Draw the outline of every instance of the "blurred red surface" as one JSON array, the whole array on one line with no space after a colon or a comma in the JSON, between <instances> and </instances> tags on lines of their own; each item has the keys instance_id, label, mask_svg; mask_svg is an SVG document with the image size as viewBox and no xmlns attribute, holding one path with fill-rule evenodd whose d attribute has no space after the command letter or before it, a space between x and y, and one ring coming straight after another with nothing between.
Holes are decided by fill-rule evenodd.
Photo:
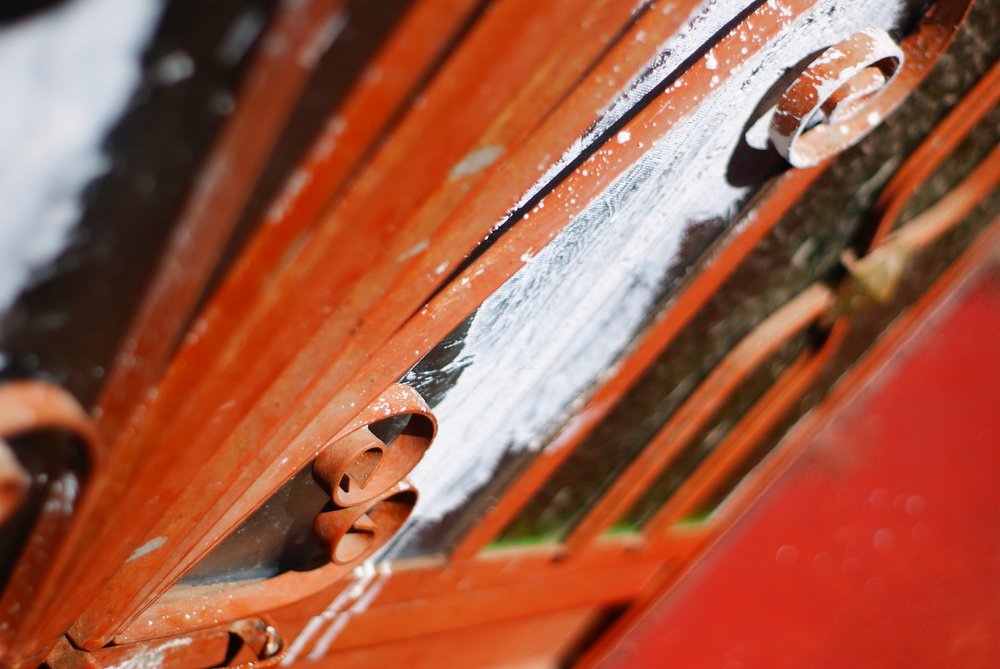
<instances>
[{"instance_id":1,"label":"blurred red surface","mask_svg":"<svg viewBox=\"0 0 1000 669\"><path fill-rule=\"evenodd\" d=\"M604 661L602 667L753 668L802 667L829 668L886 667L1000 667L1000 271L995 263L983 268L937 306L857 388L824 417L802 457L777 481L739 522L650 611Z\"/></svg>"}]
</instances>

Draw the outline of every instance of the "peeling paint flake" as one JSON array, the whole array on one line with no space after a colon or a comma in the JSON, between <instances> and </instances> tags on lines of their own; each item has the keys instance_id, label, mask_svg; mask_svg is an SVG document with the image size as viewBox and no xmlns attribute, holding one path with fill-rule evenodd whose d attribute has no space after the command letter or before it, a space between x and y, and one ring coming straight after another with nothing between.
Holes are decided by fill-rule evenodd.
<instances>
[{"instance_id":1,"label":"peeling paint flake","mask_svg":"<svg viewBox=\"0 0 1000 669\"><path fill-rule=\"evenodd\" d=\"M129 562L149 553L163 546L167 540L165 536L161 536L152 539L138 548L127 558L126 562Z\"/></svg>"},{"instance_id":2,"label":"peeling paint flake","mask_svg":"<svg viewBox=\"0 0 1000 669\"><path fill-rule=\"evenodd\" d=\"M453 168L449 177L452 181L474 174L493 164L503 153L505 149L505 147L498 145L484 147L474 150L469 153L458 163Z\"/></svg>"}]
</instances>

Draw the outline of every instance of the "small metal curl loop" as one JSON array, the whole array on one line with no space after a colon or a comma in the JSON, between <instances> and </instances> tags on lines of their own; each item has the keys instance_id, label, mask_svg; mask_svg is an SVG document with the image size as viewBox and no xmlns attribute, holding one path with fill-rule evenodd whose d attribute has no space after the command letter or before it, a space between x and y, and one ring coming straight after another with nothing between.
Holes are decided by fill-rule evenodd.
<instances>
[{"instance_id":1,"label":"small metal curl loop","mask_svg":"<svg viewBox=\"0 0 1000 669\"><path fill-rule=\"evenodd\" d=\"M810 64L783 94L771 119L769 135L774 148L794 167L809 167L817 164L859 141L880 123L884 115L877 108L878 95L895 80L903 65L905 53L884 30L868 28L827 49Z\"/></svg>"}]
</instances>

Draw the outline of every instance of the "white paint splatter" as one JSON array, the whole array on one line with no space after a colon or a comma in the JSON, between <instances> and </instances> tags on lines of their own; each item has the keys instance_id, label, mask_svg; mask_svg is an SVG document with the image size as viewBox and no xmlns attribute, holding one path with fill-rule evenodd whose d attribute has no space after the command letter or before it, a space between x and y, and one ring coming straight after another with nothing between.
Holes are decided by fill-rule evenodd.
<instances>
[{"instance_id":1,"label":"white paint splatter","mask_svg":"<svg viewBox=\"0 0 1000 669\"><path fill-rule=\"evenodd\" d=\"M623 86L608 107L599 114L594 125L581 137L570 145L525 194L513 210L518 210L544 188L569 164L576 159L598 138L634 108L643 98L660 85L699 49L713 38L735 17L746 8L746 0L706 0L691 11L683 27L663 43L642 72ZM672 5L665 5L663 11L666 16L673 10ZM505 221L501 219L494 227L499 228Z\"/></svg>"},{"instance_id":2,"label":"white paint splatter","mask_svg":"<svg viewBox=\"0 0 1000 669\"><path fill-rule=\"evenodd\" d=\"M376 580L369 582L351 605L340 613L332 620L327 629L317 640L313 648L310 652L308 658L313 661L319 660L327 654L329 648L353 617L367 610L374 599L381 592L391 573L390 562L382 562L379 566L379 576Z\"/></svg>"},{"instance_id":3,"label":"white paint splatter","mask_svg":"<svg viewBox=\"0 0 1000 669\"><path fill-rule=\"evenodd\" d=\"M189 54L179 49L162 57L153 65L152 72L153 81L162 86L170 86L178 83L192 76L195 70L195 63Z\"/></svg>"},{"instance_id":4,"label":"white paint splatter","mask_svg":"<svg viewBox=\"0 0 1000 669\"><path fill-rule=\"evenodd\" d=\"M401 261L406 260L422 253L428 249L430 245L428 240L423 240L398 256L397 260Z\"/></svg>"},{"instance_id":5,"label":"white paint splatter","mask_svg":"<svg viewBox=\"0 0 1000 669\"><path fill-rule=\"evenodd\" d=\"M311 172L303 169L296 169L286 181L279 196L275 200L267 212L267 220L269 224L279 223L285 218L300 195L313 178Z\"/></svg>"},{"instance_id":6,"label":"white paint splatter","mask_svg":"<svg viewBox=\"0 0 1000 669\"><path fill-rule=\"evenodd\" d=\"M718 61L714 55L713 50L709 50L706 56L706 69L711 70L716 70L718 67Z\"/></svg>"},{"instance_id":7,"label":"white paint splatter","mask_svg":"<svg viewBox=\"0 0 1000 669\"><path fill-rule=\"evenodd\" d=\"M192 637L186 637L171 640L152 648L145 649L138 652L123 662L106 669L160 669L164 664L166 652L171 649L189 646L193 643Z\"/></svg>"}]
</instances>

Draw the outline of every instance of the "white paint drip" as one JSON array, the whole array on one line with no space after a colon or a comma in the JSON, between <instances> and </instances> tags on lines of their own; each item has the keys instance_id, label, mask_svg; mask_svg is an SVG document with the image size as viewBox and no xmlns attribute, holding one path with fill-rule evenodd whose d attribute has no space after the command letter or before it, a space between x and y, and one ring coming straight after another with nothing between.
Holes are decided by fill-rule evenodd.
<instances>
[{"instance_id":1,"label":"white paint drip","mask_svg":"<svg viewBox=\"0 0 1000 669\"><path fill-rule=\"evenodd\" d=\"M0 113L0 202L0 311L6 311L20 292L29 284L32 271L55 258L68 242L68 233L81 217L81 194L86 184L109 168L101 144L140 81L140 56L160 13L161 0L76 0L0 30L0 82L4 82Z\"/></svg>"},{"instance_id":2,"label":"white paint drip","mask_svg":"<svg viewBox=\"0 0 1000 669\"><path fill-rule=\"evenodd\" d=\"M354 616L366 611L376 596L381 592L391 573L390 562L382 562L379 567L379 576L375 581L370 581L361 594L351 605L332 620L327 629L319 638L307 658L315 662L325 656L332 644Z\"/></svg>"},{"instance_id":3,"label":"white paint drip","mask_svg":"<svg viewBox=\"0 0 1000 669\"><path fill-rule=\"evenodd\" d=\"M366 610L385 584L392 572L390 563L384 562L376 568L374 559L370 559L354 569L354 581L340 591L324 610L310 619L301 632L290 645L280 665L285 666L294 664L325 624L326 629L316 642L308 657L313 660L321 658L352 617Z\"/></svg>"}]
</instances>

